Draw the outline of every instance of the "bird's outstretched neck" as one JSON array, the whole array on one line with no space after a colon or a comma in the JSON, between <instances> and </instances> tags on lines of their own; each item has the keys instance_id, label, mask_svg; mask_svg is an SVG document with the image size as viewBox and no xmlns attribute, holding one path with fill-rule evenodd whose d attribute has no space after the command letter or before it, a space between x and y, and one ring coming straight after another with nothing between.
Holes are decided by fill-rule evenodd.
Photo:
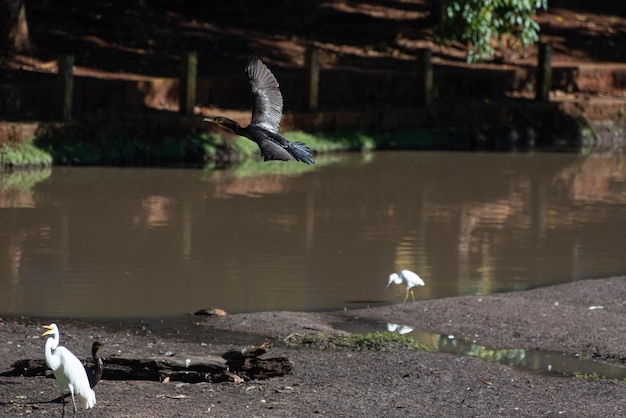
<instances>
[{"instance_id":1,"label":"bird's outstretched neck","mask_svg":"<svg viewBox=\"0 0 626 418\"><path fill-rule=\"evenodd\" d=\"M202 120L205 122L210 122L230 130L236 134L246 136L242 134L242 127L235 121L225 117L219 116L215 117L207 117Z\"/></svg>"}]
</instances>

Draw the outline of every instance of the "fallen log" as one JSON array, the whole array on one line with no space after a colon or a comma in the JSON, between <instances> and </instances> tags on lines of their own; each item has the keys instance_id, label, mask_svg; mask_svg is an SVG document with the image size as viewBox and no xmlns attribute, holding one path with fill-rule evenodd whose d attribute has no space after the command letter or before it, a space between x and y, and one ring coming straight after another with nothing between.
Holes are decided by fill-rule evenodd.
<instances>
[{"instance_id":1,"label":"fallen log","mask_svg":"<svg viewBox=\"0 0 626 418\"><path fill-rule=\"evenodd\" d=\"M238 382L252 380L261 380L285 375L290 373L292 369L291 363L287 357L280 357L263 359L258 357L266 352L265 348L253 347L252 349L232 350L222 354L208 355L189 355L181 353L162 356L152 356L146 357L113 355L107 358L103 358L104 366L102 380L127 380L178 381L190 383L207 382L218 383L228 381ZM47 366L44 359L21 359L12 364L12 369L0 374L4 376L52 376L51 372Z\"/></svg>"}]
</instances>

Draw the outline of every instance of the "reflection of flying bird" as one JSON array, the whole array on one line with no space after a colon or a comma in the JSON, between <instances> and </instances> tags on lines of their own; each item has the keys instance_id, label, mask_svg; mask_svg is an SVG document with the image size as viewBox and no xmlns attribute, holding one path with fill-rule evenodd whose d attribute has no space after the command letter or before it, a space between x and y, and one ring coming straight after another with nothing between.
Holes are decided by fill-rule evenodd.
<instances>
[{"instance_id":1,"label":"reflection of flying bird","mask_svg":"<svg viewBox=\"0 0 626 418\"><path fill-rule=\"evenodd\" d=\"M86 409L93 407L96 402L95 392L89 386L89 381L85 369L81 363L69 350L62 346L59 346L59 331L55 323L48 326L43 327L48 330L41 335L44 336L49 334L52 336L46 340L45 347L45 356L47 365L53 372L62 393L67 388L72 396L74 416L75 418L77 410L76 407L75 394L81 399ZM63 399L63 415L65 412L65 402Z\"/></svg>"},{"instance_id":2,"label":"reflection of flying bird","mask_svg":"<svg viewBox=\"0 0 626 418\"><path fill-rule=\"evenodd\" d=\"M92 344L92 350L93 366L87 367L87 372L89 383L91 388L95 387L101 379L104 370L102 358L98 357L97 353L100 348L105 345L97 341Z\"/></svg>"},{"instance_id":3,"label":"reflection of flying bird","mask_svg":"<svg viewBox=\"0 0 626 418\"><path fill-rule=\"evenodd\" d=\"M423 280L415 273L409 270L401 270L400 273L392 273L389 277L389 281L386 289L393 283L399 285L405 283L407 287L406 294L404 302L406 302L410 293L413 301L415 301L414 294L412 288L416 286L424 286L425 284Z\"/></svg>"},{"instance_id":4,"label":"reflection of flying bird","mask_svg":"<svg viewBox=\"0 0 626 418\"><path fill-rule=\"evenodd\" d=\"M250 58L247 62L245 68L254 100L253 105L251 123L246 127L241 127L237 122L221 116L204 118L203 120L228 129L238 135L246 137L255 142L259 147L265 161L272 160L288 161L292 159L308 164L315 164L310 148L302 142L290 142L279 134L279 125L282 117L283 101L278 82L272 73L259 58Z\"/></svg>"}]
</instances>

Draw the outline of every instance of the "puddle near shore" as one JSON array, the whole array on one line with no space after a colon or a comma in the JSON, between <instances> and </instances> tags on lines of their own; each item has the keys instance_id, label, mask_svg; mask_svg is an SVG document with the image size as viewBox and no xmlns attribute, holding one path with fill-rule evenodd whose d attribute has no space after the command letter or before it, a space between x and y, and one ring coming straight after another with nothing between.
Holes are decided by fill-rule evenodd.
<instances>
[{"instance_id":1,"label":"puddle near shore","mask_svg":"<svg viewBox=\"0 0 626 418\"><path fill-rule=\"evenodd\" d=\"M364 321L360 321L356 323L348 323L334 324L334 328L354 333L379 332L393 332L412 337L417 343L427 346L435 351L457 355L475 357L501 364L524 369L564 376L585 376L609 379L626 379L626 367L615 364L611 364L595 360L582 358L578 355L566 354L552 351L519 349L493 349L479 345L463 339L458 339L451 335L438 334L414 329L406 325Z\"/></svg>"},{"instance_id":2,"label":"puddle near shore","mask_svg":"<svg viewBox=\"0 0 626 418\"><path fill-rule=\"evenodd\" d=\"M496 363L527 370L537 371L557 376L584 376L608 379L626 379L626 367L595 360L582 358L577 355L541 350L513 349L493 349L450 335L438 334L415 329L406 325L361 320L357 322L333 324L334 328L352 333L387 332L394 332L411 337L418 343L428 347L434 351L461 356L476 357ZM230 344L236 346L259 345L269 338L262 336L211 329L197 324L202 320L195 316L183 316L160 319L122 321L108 324L112 329L135 329L137 333L166 337L177 335L186 340L203 344Z\"/></svg>"}]
</instances>

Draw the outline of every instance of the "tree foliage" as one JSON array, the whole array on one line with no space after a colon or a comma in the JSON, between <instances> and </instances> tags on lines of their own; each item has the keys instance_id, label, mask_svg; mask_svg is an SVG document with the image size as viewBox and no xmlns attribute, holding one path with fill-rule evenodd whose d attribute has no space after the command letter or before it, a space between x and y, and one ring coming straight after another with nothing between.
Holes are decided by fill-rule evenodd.
<instances>
[{"instance_id":1,"label":"tree foliage","mask_svg":"<svg viewBox=\"0 0 626 418\"><path fill-rule=\"evenodd\" d=\"M442 18L438 32L439 36L445 39L452 39L471 44L468 53L468 62L476 62L491 58L495 52L491 42L495 39L500 40L504 34L511 34L524 46L532 45L538 41L539 25L532 17L541 9L547 10L547 0L443 0Z\"/></svg>"}]
</instances>

